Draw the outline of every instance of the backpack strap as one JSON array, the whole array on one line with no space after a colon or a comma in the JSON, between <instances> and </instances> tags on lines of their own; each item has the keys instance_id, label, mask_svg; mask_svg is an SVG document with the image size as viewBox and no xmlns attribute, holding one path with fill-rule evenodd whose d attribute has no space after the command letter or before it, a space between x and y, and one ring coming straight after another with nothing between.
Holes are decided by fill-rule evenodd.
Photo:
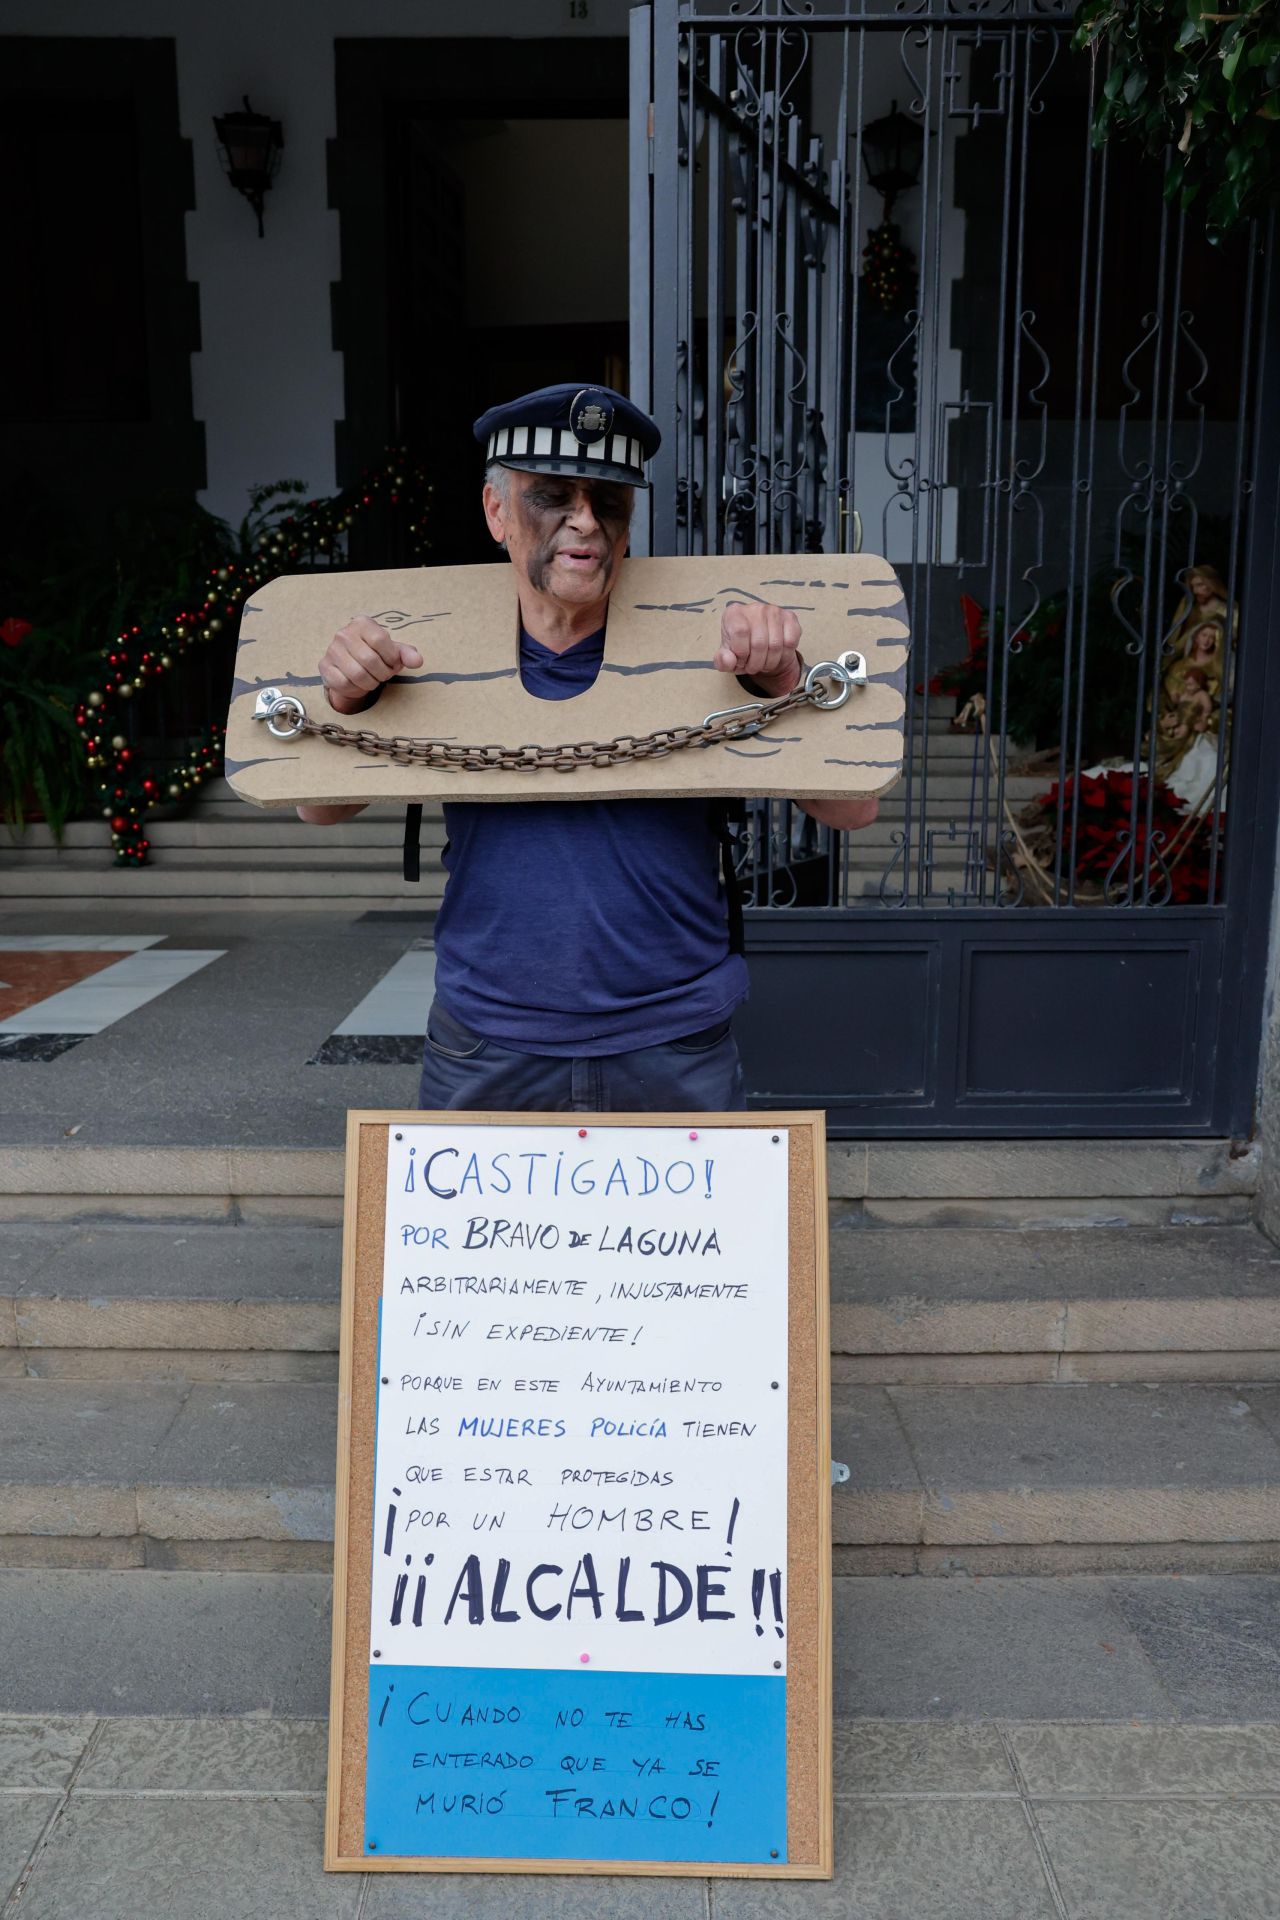
<instances>
[{"instance_id":1,"label":"backpack strap","mask_svg":"<svg viewBox=\"0 0 1280 1920\"><path fill-rule=\"evenodd\" d=\"M423 807L421 803L410 803L406 808L403 844L403 877L406 883L418 883L420 879L420 835Z\"/></svg>"},{"instance_id":2,"label":"backpack strap","mask_svg":"<svg viewBox=\"0 0 1280 1920\"><path fill-rule=\"evenodd\" d=\"M732 827L745 823L747 816L745 804L742 800L712 801L709 806L710 826L719 846L723 889L725 894L730 952L743 955L745 951L745 931L742 894L735 867L737 849Z\"/></svg>"}]
</instances>

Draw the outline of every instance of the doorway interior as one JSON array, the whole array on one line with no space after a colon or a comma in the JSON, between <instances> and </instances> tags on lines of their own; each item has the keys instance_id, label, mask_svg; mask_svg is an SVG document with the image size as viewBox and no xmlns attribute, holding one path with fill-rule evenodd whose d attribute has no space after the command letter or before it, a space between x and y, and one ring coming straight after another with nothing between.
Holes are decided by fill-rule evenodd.
<instances>
[{"instance_id":1,"label":"doorway interior","mask_svg":"<svg viewBox=\"0 0 1280 1920\"><path fill-rule=\"evenodd\" d=\"M471 434L472 421L490 405L557 381L598 382L626 390L628 359L628 78L626 41L451 40L428 42L339 42L337 67L339 109L332 198L342 217L343 281L336 291L336 342L344 352L347 410L338 435L339 471L346 481L391 442L412 448L432 478L431 560L437 565L490 561L495 553L479 512L480 455Z\"/></svg>"}]
</instances>

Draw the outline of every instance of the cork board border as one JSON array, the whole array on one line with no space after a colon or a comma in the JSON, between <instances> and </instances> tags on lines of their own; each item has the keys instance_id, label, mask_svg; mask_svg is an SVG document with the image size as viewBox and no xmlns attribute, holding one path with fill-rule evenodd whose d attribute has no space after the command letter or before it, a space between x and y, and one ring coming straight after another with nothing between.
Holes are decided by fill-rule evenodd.
<instances>
[{"instance_id":1,"label":"cork board border","mask_svg":"<svg viewBox=\"0 0 1280 1920\"><path fill-rule=\"evenodd\" d=\"M326 1871L574 1874L803 1879L829 1879L833 1874L832 1653L829 1313L825 1117L821 1112L686 1114L450 1112L448 1120L462 1124L578 1128L582 1124L637 1127L704 1126L789 1130L788 1604L787 1743L788 1861L774 1864L401 1856L369 1857L363 1849L379 1305L382 1278L388 1129L436 1117L412 1111L353 1111L348 1114L342 1284L331 1699L324 1861Z\"/></svg>"}]
</instances>

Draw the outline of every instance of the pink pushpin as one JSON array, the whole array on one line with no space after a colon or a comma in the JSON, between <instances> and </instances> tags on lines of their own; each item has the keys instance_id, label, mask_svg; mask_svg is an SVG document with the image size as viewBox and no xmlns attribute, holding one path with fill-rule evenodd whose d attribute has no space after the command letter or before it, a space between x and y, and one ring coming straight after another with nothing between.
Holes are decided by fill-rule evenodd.
<instances>
[{"instance_id":1,"label":"pink pushpin","mask_svg":"<svg viewBox=\"0 0 1280 1920\"><path fill-rule=\"evenodd\" d=\"M580 1655L580 1664L589 1664L590 1660L590 1656L587 1652Z\"/></svg>"},{"instance_id":2,"label":"pink pushpin","mask_svg":"<svg viewBox=\"0 0 1280 1920\"><path fill-rule=\"evenodd\" d=\"M696 1141L698 1138L698 1134L696 1130L691 1130L688 1136L691 1141Z\"/></svg>"}]
</instances>

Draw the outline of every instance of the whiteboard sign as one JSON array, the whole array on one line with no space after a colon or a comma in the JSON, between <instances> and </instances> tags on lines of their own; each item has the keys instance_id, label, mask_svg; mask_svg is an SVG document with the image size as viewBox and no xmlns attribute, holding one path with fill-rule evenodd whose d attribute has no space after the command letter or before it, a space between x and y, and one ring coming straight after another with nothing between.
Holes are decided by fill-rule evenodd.
<instances>
[{"instance_id":1,"label":"whiteboard sign","mask_svg":"<svg viewBox=\"0 0 1280 1920\"><path fill-rule=\"evenodd\" d=\"M788 1375L788 1134L785 1128L612 1124L450 1122L395 1125L388 1136L376 1399L364 1843L366 1856L777 1863L786 1862Z\"/></svg>"}]
</instances>

